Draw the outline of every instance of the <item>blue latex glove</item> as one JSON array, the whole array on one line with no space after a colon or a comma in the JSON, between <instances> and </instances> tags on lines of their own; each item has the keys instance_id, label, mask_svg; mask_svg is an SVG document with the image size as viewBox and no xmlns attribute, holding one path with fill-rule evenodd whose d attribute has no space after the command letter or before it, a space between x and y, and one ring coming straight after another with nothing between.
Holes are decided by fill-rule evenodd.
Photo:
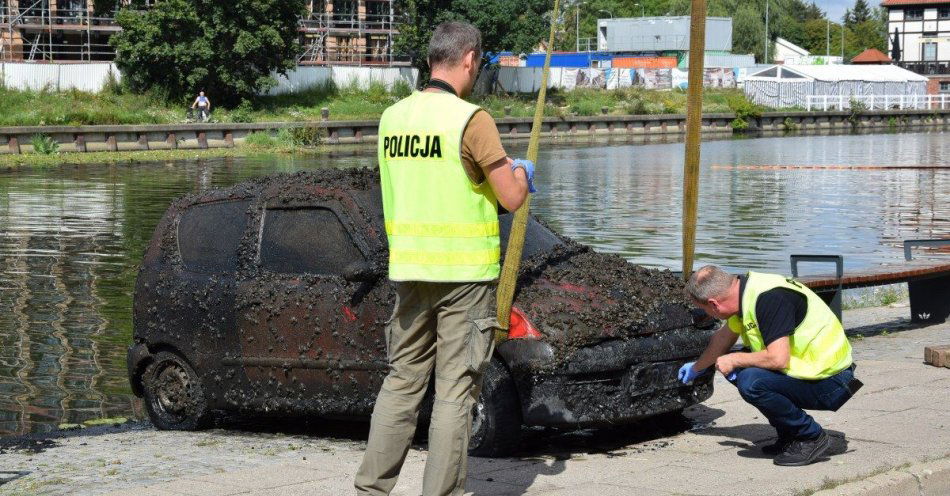
<instances>
[{"instance_id":1,"label":"blue latex glove","mask_svg":"<svg viewBox=\"0 0 950 496\"><path fill-rule=\"evenodd\" d=\"M688 384L694 381L694 380L705 372L705 370L698 371L694 369L695 362L688 362L681 367L678 372L678 377L680 381L684 384Z\"/></svg>"},{"instance_id":2,"label":"blue latex glove","mask_svg":"<svg viewBox=\"0 0 950 496\"><path fill-rule=\"evenodd\" d=\"M536 189L533 184L534 173L535 171L535 166L533 162L529 160L525 159L515 159L512 164L512 171L519 167L525 170L528 186L529 193L536 193Z\"/></svg>"}]
</instances>

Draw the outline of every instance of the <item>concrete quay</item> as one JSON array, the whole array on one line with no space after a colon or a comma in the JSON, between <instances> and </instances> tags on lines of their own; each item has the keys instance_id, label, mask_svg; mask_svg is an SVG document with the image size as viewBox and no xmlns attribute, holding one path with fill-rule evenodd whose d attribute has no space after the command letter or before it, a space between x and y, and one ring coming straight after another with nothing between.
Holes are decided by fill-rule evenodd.
<instances>
[{"instance_id":1,"label":"concrete quay","mask_svg":"<svg viewBox=\"0 0 950 496\"><path fill-rule=\"evenodd\" d=\"M519 456L503 459L470 458L468 495L786 495L950 495L950 424L946 404L950 394L950 368L936 368L923 363L924 346L950 343L950 322L916 329L908 322L906 306L845 311L844 320L854 345L858 376L866 386L838 412L814 412L815 417L836 439L834 451L827 459L807 467L781 468L759 451L775 434L758 412L744 403L733 387L718 376L713 398L686 411L685 418L662 419L631 426L569 432L531 431ZM365 447L366 425L313 420L304 428L298 420L281 422L281 431L218 429L201 432L159 432L144 424L105 429L62 438L53 437L43 451L10 450L0 456L0 495L40 494L181 495L353 495L352 480ZM424 444L412 448L394 495L419 495L426 454Z\"/></svg>"},{"instance_id":2,"label":"concrete quay","mask_svg":"<svg viewBox=\"0 0 950 496\"><path fill-rule=\"evenodd\" d=\"M251 133L260 132L275 134L281 129L313 128L322 145L376 144L378 132L378 120L322 120L310 122L291 122L122 125L0 127L0 154L32 153L31 138L37 134L49 136L59 144L61 152L122 151L220 148L232 147ZM801 111L766 112L757 117L746 117L747 129L734 129L732 124L737 115L731 113L703 114L702 131L706 137L720 137L748 133L835 133L861 131L942 129L950 124L950 110L930 110L900 110L852 112L848 111L809 112ZM613 115L546 117L542 123L541 136L546 139L572 141L606 137L636 139L664 136L675 138L685 135L686 114L662 115ZM495 120L503 140L527 139L530 134L532 118L501 117Z\"/></svg>"}]
</instances>

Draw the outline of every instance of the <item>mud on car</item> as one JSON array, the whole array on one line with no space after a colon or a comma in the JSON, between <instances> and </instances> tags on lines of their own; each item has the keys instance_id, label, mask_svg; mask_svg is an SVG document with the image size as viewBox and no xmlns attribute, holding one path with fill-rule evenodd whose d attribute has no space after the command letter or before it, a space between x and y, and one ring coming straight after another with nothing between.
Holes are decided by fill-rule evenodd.
<instances>
[{"instance_id":1,"label":"mud on car","mask_svg":"<svg viewBox=\"0 0 950 496\"><path fill-rule=\"evenodd\" d=\"M150 420L160 429L195 429L204 426L214 412L320 416L329 418L368 419L387 368L384 327L394 308L394 290L386 275L387 247L377 172L366 170L329 170L276 176L185 197L172 204L156 228L141 265L134 292L134 341L128 352L128 372L133 392L144 399ZM713 322L692 312L682 295L682 283L673 273L633 265L618 256L597 253L531 219L511 322L510 339L498 345L487 369L481 396L474 409L472 455L504 455L518 445L522 426L592 426L623 423L684 408L711 397L711 375L685 386L677 382L677 368L698 356L712 332ZM512 216L500 215L503 248Z\"/></svg>"}]
</instances>

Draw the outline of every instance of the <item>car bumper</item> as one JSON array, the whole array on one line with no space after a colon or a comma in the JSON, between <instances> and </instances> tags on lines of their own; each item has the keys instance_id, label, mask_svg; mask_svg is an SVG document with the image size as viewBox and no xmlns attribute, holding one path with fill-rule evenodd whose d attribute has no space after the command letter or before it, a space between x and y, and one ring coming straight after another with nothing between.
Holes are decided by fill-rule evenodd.
<instances>
[{"instance_id":1,"label":"car bumper","mask_svg":"<svg viewBox=\"0 0 950 496\"><path fill-rule=\"evenodd\" d=\"M525 424L543 426L590 426L630 422L655 415L679 410L708 399L713 394L713 378L711 374L698 379L691 385L683 385L677 381L676 373L685 360L650 362L615 371L579 374L549 375L536 375L526 380L530 383L520 388Z\"/></svg>"}]
</instances>

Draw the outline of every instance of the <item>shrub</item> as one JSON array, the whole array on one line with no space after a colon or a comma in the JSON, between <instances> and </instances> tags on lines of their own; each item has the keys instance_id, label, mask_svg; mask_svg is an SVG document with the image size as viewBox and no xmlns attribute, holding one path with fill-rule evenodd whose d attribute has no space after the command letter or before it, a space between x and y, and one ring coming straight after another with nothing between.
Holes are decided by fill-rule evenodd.
<instances>
[{"instance_id":1,"label":"shrub","mask_svg":"<svg viewBox=\"0 0 950 496\"><path fill-rule=\"evenodd\" d=\"M763 108L751 102L743 95L731 95L728 99L729 108L737 115L731 124L734 130L747 130L750 126L750 121L761 117Z\"/></svg>"},{"instance_id":2,"label":"shrub","mask_svg":"<svg viewBox=\"0 0 950 496\"><path fill-rule=\"evenodd\" d=\"M31 142L35 153L47 155L50 155L58 153L59 143L50 136L43 134L37 134L32 137Z\"/></svg>"},{"instance_id":3,"label":"shrub","mask_svg":"<svg viewBox=\"0 0 950 496\"><path fill-rule=\"evenodd\" d=\"M231 122L244 123L253 122L253 114L252 116L253 108L251 102L245 98L238 106L229 113Z\"/></svg>"}]
</instances>

